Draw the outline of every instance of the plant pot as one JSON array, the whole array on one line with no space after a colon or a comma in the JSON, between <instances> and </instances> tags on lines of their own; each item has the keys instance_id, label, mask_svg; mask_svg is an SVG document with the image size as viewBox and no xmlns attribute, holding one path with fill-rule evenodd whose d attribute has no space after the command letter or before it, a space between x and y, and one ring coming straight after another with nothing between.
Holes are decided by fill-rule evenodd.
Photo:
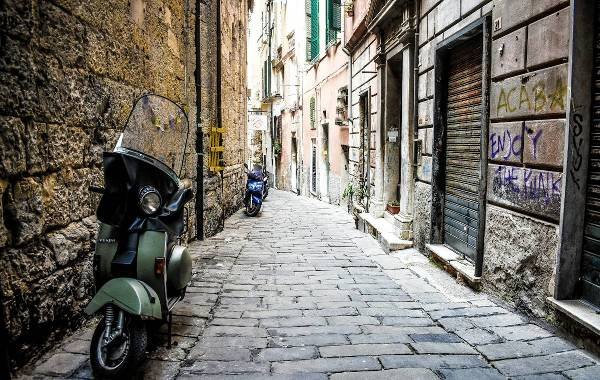
<instances>
[{"instance_id":1,"label":"plant pot","mask_svg":"<svg viewBox=\"0 0 600 380\"><path fill-rule=\"evenodd\" d=\"M387 210L390 214L394 215L399 213L400 209L400 206L393 206L388 204L387 206Z\"/></svg>"}]
</instances>

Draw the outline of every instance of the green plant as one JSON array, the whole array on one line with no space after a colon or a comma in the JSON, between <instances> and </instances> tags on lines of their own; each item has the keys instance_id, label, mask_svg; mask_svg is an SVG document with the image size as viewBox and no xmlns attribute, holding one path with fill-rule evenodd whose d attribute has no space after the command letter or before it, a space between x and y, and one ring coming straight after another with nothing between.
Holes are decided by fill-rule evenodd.
<instances>
[{"instance_id":1,"label":"green plant","mask_svg":"<svg viewBox=\"0 0 600 380\"><path fill-rule=\"evenodd\" d=\"M281 152L281 144L279 142L275 142L273 146L273 150L275 155L279 155Z\"/></svg>"},{"instance_id":2,"label":"green plant","mask_svg":"<svg viewBox=\"0 0 600 380\"><path fill-rule=\"evenodd\" d=\"M388 205L392 207L399 207L400 205L400 204L397 200L393 200L393 201L388 202Z\"/></svg>"},{"instance_id":3,"label":"green plant","mask_svg":"<svg viewBox=\"0 0 600 380\"><path fill-rule=\"evenodd\" d=\"M356 190L353 185L352 183L348 183L342 194L342 199L346 199L347 198L351 201L353 197Z\"/></svg>"}]
</instances>

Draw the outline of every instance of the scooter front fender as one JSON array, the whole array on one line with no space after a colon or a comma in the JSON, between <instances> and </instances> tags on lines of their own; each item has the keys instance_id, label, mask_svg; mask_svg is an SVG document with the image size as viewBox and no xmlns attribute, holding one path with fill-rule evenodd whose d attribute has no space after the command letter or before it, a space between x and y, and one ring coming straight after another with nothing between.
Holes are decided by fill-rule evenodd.
<instances>
[{"instance_id":1,"label":"scooter front fender","mask_svg":"<svg viewBox=\"0 0 600 380\"><path fill-rule=\"evenodd\" d=\"M152 288L141 281L131 278L114 278L104 284L92 299L84 311L90 315L97 312L105 305L111 303L128 313L134 315L138 315L142 317L161 319L162 315L160 301L157 294Z\"/></svg>"}]
</instances>

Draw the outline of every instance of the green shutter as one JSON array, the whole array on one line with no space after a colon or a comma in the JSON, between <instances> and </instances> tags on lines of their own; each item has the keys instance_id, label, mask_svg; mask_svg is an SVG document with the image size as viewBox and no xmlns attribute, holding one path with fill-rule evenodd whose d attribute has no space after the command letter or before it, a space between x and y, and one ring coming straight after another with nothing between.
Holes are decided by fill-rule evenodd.
<instances>
[{"instance_id":1,"label":"green shutter","mask_svg":"<svg viewBox=\"0 0 600 380\"><path fill-rule=\"evenodd\" d=\"M319 51L319 0L311 0L311 60L315 59L318 55Z\"/></svg>"},{"instance_id":2,"label":"green shutter","mask_svg":"<svg viewBox=\"0 0 600 380\"><path fill-rule=\"evenodd\" d=\"M341 29L341 0L327 0L327 6L326 29L326 43L328 44L337 39L337 34Z\"/></svg>"},{"instance_id":3,"label":"green shutter","mask_svg":"<svg viewBox=\"0 0 600 380\"><path fill-rule=\"evenodd\" d=\"M332 14L331 12L332 21L330 25L331 29L337 32L341 31L341 0L332 0Z\"/></svg>"},{"instance_id":4,"label":"green shutter","mask_svg":"<svg viewBox=\"0 0 600 380\"><path fill-rule=\"evenodd\" d=\"M311 44L312 33L311 30L311 14L312 0L305 0L305 10L306 16L305 15L306 38L306 45L305 49L306 53L306 61L311 61Z\"/></svg>"},{"instance_id":5,"label":"green shutter","mask_svg":"<svg viewBox=\"0 0 600 380\"><path fill-rule=\"evenodd\" d=\"M314 97L311 97L310 100L310 111L309 109L310 115L310 127L311 129L315 129L316 127L316 102Z\"/></svg>"}]
</instances>

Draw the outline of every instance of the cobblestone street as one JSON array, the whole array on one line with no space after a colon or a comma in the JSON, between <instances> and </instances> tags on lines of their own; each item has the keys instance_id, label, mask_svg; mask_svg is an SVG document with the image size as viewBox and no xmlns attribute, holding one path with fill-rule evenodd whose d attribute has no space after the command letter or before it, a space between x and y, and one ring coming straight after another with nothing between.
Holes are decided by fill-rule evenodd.
<instances>
[{"instance_id":1,"label":"cobblestone street","mask_svg":"<svg viewBox=\"0 0 600 380\"><path fill-rule=\"evenodd\" d=\"M248 218L240 211L227 221L224 232L191 246L195 256L193 281L185 300L176 307L174 321L175 346L168 350L161 340L149 354L149 359L140 370L144 378L261 379L476 379L525 378L564 379L600 379L600 366L592 357L551 332L496 304L483 293L476 293L461 285L413 249L386 255L375 240L355 229L353 219L343 209L289 193L273 191L258 218ZM21 376L89 378L88 349L92 331L90 325L65 341L60 349L44 357L34 368L24 369Z\"/></svg>"}]
</instances>

